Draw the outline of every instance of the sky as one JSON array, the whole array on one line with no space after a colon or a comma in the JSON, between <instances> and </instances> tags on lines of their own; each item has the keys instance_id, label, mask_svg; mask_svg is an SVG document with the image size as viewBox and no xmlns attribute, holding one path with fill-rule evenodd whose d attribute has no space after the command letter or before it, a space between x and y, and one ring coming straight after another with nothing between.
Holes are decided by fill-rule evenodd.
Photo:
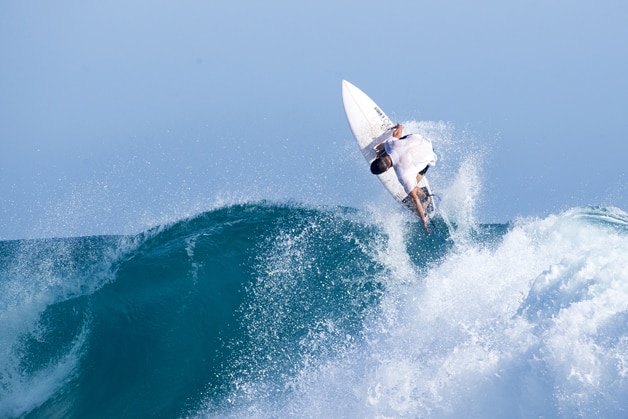
<instances>
[{"instance_id":1,"label":"sky","mask_svg":"<svg viewBox=\"0 0 628 419\"><path fill-rule=\"evenodd\" d=\"M628 105L628 4L621 1L421 1L395 0L385 3L366 0L270 1L58 1L0 0L0 239L106 234L129 234L230 203L261 200L362 208L392 200L369 172L352 138L342 107L341 82L345 78L366 92L396 121L432 121L445 124L449 142L435 171L455 173L454 164L467 154L480 153L481 190L474 208L479 222L507 222L520 217L542 217L576 206L599 205L628 209L627 173ZM431 182L435 191L448 188L444 175L441 184Z\"/></svg>"}]
</instances>

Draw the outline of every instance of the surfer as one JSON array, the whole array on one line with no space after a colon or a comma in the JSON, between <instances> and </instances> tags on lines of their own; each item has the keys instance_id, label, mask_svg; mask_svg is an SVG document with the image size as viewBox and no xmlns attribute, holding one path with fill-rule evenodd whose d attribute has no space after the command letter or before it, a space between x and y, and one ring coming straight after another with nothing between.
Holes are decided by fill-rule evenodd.
<instances>
[{"instance_id":1,"label":"surfer","mask_svg":"<svg viewBox=\"0 0 628 419\"><path fill-rule=\"evenodd\" d=\"M403 126L399 123L389 129L389 138L376 147L377 155L371 164L371 172L376 175L382 174L393 167L399 181L410 199L423 223L423 228L428 234L427 218L421 200L427 200L431 199L418 185L430 166L435 165L437 157L433 149L431 141L421 135L413 134L402 136Z\"/></svg>"}]
</instances>

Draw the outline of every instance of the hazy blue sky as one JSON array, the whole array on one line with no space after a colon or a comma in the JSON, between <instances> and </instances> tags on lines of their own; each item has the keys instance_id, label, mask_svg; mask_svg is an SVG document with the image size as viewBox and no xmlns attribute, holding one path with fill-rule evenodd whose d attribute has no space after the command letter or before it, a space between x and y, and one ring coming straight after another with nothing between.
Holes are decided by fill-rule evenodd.
<instances>
[{"instance_id":1,"label":"hazy blue sky","mask_svg":"<svg viewBox=\"0 0 628 419\"><path fill-rule=\"evenodd\" d=\"M347 79L371 96L395 120L446 121L452 139L445 151L457 150L458 157L479 148L485 154L481 164L483 193L476 209L480 222L507 221L519 216L542 216L580 205L614 205L628 211L626 158L628 134L628 3L621 1L357 1L98 1L56 1L0 0L0 239L65 235L135 232L159 222L246 198L363 207L371 201L381 202L385 192L363 164L343 114L340 80ZM440 170L452 172L445 153Z\"/></svg>"}]
</instances>

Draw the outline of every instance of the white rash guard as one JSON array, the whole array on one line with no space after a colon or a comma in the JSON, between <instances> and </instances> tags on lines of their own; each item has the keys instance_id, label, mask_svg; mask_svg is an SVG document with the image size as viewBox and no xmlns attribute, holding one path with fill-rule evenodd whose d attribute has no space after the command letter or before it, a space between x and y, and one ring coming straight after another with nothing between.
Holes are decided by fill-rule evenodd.
<instances>
[{"instance_id":1,"label":"white rash guard","mask_svg":"<svg viewBox=\"0 0 628 419\"><path fill-rule=\"evenodd\" d=\"M393 137L387 140L384 145L386 151L392 159L393 167L399 181L404 188L405 192L409 194L417 185L417 175L429 165L433 167L436 163L437 157L433 149L431 141L421 135L415 134L411 134L398 139Z\"/></svg>"}]
</instances>

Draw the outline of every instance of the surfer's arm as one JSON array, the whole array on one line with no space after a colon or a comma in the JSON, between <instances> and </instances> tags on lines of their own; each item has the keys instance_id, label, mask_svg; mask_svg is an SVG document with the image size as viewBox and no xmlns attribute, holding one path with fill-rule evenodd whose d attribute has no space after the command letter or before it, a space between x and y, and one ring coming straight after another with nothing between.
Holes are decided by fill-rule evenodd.
<instances>
[{"instance_id":1,"label":"surfer's arm","mask_svg":"<svg viewBox=\"0 0 628 419\"><path fill-rule=\"evenodd\" d=\"M429 234L429 229L427 225L427 218L420 200L419 196L422 192L419 187L415 187L409 194L413 203L417 210L418 214L422 221L424 231Z\"/></svg>"}]
</instances>

